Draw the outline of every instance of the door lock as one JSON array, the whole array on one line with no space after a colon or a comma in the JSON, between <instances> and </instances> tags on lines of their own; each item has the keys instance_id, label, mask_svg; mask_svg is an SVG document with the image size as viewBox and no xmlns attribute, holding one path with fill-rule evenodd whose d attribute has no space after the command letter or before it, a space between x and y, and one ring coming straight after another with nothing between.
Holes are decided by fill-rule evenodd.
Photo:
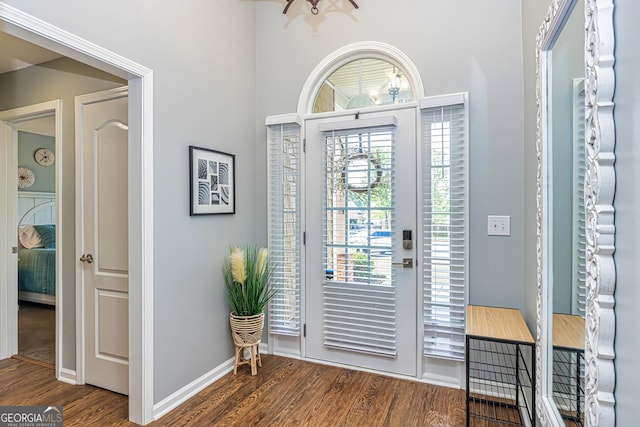
<instances>
[{"instance_id":1,"label":"door lock","mask_svg":"<svg viewBox=\"0 0 640 427\"><path fill-rule=\"evenodd\" d=\"M400 262L393 262L392 265L400 265L404 268L413 268L413 258L402 258L404 259Z\"/></svg>"},{"instance_id":2,"label":"door lock","mask_svg":"<svg viewBox=\"0 0 640 427\"><path fill-rule=\"evenodd\" d=\"M90 264L92 263L94 259L92 254L86 254L88 255L83 255L80 257L80 261L85 262Z\"/></svg>"},{"instance_id":3,"label":"door lock","mask_svg":"<svg viewBox=\"0 0 640 427\"><path fill-rule=\"evenodd\" d=\"M403 248L406 249L411 249L413 248L412 235L412 230L408 229L402 231L403 239Z\"/></svg>"}]
</instances>

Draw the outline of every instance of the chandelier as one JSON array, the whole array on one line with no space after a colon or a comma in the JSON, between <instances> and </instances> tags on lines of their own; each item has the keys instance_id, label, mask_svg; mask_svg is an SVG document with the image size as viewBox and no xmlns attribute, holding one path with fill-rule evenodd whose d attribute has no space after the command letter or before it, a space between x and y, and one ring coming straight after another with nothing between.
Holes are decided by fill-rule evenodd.
<instances>
[{"instance_id":1,"label":"chandelier","mask_svg":"<svg viewBox=\"0 0 640 427\"><path fill-rule=\"evenodd\" d=\"M307 0L311 5L311 10L312 14L317 15L318 13L318 8L317 6L319 2L319 0ZM289 8L294 1L295 0L287 0L287 4L283 10L283 14L286 14ZM348 0L353 6L356 9L360 8L359 7L355 1L356 0Z\"/></svg>"},{"instance_id":2,"label":"chandelier","mask_svg":"<svg viewBox=\"0 0 640 427\"><path fill-rule=\"evenodd\" d=\"M392 74L387 85L388 93L392 98L394 104L397 97L399 95L401 82L401 76L400 72L396 70L394 65Z\"/></svg>"}]
</instances>

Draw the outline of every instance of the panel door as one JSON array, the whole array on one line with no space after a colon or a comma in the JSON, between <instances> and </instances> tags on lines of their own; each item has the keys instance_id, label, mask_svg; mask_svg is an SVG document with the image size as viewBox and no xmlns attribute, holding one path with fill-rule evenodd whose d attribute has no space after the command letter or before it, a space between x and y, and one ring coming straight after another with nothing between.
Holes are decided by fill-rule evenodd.
<instances>
[{"instance_id":1,"label":"panel door","mask_svg":"<svg viewBox=\"0 0 640 427\"><path fill-rule=\"evenodd\" d=\"M79 263L82 269L82 285L84 289L84 314L85 330L84 334L85 382L103 388L124 394L128 393L128 177L128 131L127 122L128 100L125 92L114 98L111 92L105 94L107 99L81 105L82 127L81 147L82 151L81 180L83 198L81 231L82 235L82 252Z\"/></svg>"}]
</instances>

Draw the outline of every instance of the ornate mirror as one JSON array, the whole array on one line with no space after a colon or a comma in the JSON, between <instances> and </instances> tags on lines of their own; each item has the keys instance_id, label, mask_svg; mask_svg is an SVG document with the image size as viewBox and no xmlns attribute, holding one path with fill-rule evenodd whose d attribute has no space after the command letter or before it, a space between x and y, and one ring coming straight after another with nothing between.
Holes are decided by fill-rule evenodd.
<instances>
[{"instance_id":1,"label":"ornate mirror","mask_svg":"<svg viewBox=\"0 0 640 427\"><path fill-rule=\"evenodd\" d=\"M615 287L613 201L615 187L613 101L613 0L554 0L537 36L538 170L537 213L538 294L537 307L538 313L536 359L536 402L542 425L614 425L614 340L615 321L613 292Z\"/></svg>"}]
</instances>

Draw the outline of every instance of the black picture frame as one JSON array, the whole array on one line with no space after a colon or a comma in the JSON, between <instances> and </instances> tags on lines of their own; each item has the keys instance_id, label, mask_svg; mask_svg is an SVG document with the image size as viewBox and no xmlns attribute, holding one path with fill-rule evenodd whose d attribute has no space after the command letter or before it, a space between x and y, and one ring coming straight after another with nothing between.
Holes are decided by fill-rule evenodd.
<instances>
[{"instance_id":1,"label":"black picture frame","mask_svg":"<svg viewBox=\"0 0 640 427\"><path fill-rule=\"evenodd\" d=\"M201 147L189 146L190 203L190 216L222 214L235 214L235 155Z\"/></svg>"}]
</instances>

